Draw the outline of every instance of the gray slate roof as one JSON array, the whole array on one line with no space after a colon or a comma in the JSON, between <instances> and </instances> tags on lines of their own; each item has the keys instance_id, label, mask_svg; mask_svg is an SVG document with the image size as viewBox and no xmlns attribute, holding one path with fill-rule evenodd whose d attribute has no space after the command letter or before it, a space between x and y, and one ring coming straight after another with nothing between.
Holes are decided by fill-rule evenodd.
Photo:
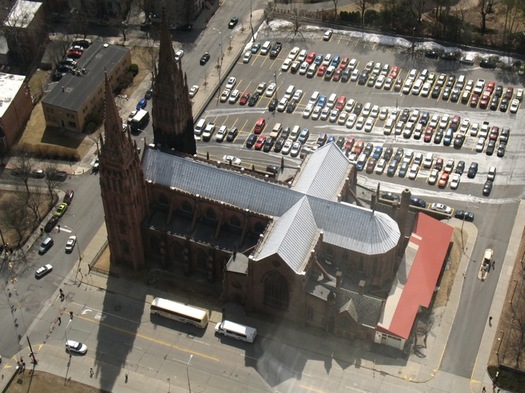
<instances>
[{"instance_id":1,"label":"gray slate roof","mask_svg":"<svg viewBox=\"0 0 525 393\"><path fill-rule=\"evenodd\" d=\"M358 293L340 288L337 292L337 305L340 314L346 312L355 320L362 325L374 327L376 326L382 310L383 300L375 297L363 294L362 296Z\"/></svg>"},{"instance_id":2,"label":"gray slate roof","mask_svg":"<svg viewBox=\"0 0 525 393\"><path fill-rule=\"evenodd\" d=\"M400 236L399 228L396 222L386 214L349 204L333 201L333 194L324 193L328 200L317 195L322 194L320 177L308 184L304 179L300 181L299 190L238 173L206 163L152 149L146 147L143 157L143 169L146 180L213 200L222 201L237 207L274 217L274 223L265 239L254 253L255 261L276 253L297 273L301 273L306 258L312 247L312 242L318 232L323 231L323 242L368 255L383 254L396 246ZM336 159L336 166L329 172L337 179L347 172L350 163L346 160L346 168L342 166L336 153L325 150L339 149L334 145L324 147L313 153L309 163L318 163L302 171L301 175L316 178L318 174L315 170L324 171L331 159ZM323 179L334 189L330 182L331 175ZM318 158L317 154L321 155L325 159Z\"/></svg>"},{"instance_id":3,"label":"gray slate roof","mask_svg":"<svg viewBox=\"0 0 525 393\"><path fill-rule=\"evenodd\" d=\"M70 74L65 75L44 98L43 102L47 104L56 106L73 111L77 111L83 107L85 100L90 98L100 87L104 83L105 71L110 75L117 64L121 61L123 57L128 55L129 49L117 45L107 44L97 41L91 44L77 61L77 69L85 68L86 72L85 74L78 76Z\"/></svg>"}]
</instances>

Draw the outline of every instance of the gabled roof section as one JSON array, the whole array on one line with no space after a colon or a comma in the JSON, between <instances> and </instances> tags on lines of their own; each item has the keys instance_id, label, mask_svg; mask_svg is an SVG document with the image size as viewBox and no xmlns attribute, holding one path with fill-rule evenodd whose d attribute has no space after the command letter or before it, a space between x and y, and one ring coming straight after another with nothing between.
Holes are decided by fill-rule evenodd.
<instances>
[{"instance_id":1,"label":"gabled roof section","mask_svg":"<svg viewBox=\"0 0 525 393\"><path fill-rule=\"evenodd\" d=\"M339 311L339 314L347 313L359 324L372 327L376 326L378 320L380 316L383 303L382 299L373 296L362 294L362 295L357 292L351 291L341 288L337 289L337 307Z\"/></svg>"},{"instance_id":2,"label":"gabled roof section","mask_svg":"<svg viewBox=\"0 0 525 393\"><path fill-rule=\"evenodd\" d=\"M401 269L386 301L385 310L376 329L404 339L408 339L420 307L429 307L450 243L454 228L423 213L419 212L414 231L410 239L408 249L416 250L415 257L406 263L407 268Z\"/></svg>"},{"instance_id":3,"label":"gabled roof section","mask_svg":"<svg viewBox=\"0 0 525 393\"><path fill-rule=\"evenodd\" d=\"M348 159L338 147L333 142L322 147L309 157L306 164L299 174L299 176L292 188L299 192L324 199L336 200L342 184L348 175L350 166Z\"/></svg>"},{"instance_id":4,"label":"gabled roof section","mask_svg":"<svg viewBox=\"0 0 525 393\"><path fill-rule=\"evenodd\" d=\"M254 257L254 260L259 260L275 254L279 255L295 272L299 274L303 273L308 257L308 253L312 248L314 239L318 231L312 211L307 197L303 197L281 217L275 221L274 225L268 236Z\"/></svg>"}]
</instances>

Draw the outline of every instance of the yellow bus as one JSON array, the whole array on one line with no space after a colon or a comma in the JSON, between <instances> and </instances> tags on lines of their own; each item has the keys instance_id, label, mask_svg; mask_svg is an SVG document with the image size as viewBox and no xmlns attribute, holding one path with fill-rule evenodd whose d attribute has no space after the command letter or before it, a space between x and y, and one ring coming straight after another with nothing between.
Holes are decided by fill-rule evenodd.
<instances>
[{"instance_id":1,"label":"yellow bus","mask_svg":"<svg viewBox=\"0 0 525 393\"><path fill-rule=\"evenodd\" d=\"M206 328L208 323L208 311L203 309L197 308L173 301L161 298L155 298L151 304L150 311L152 315L157 315L184 323L193 325L200 328Z\"/></svg>"}]
</instances>

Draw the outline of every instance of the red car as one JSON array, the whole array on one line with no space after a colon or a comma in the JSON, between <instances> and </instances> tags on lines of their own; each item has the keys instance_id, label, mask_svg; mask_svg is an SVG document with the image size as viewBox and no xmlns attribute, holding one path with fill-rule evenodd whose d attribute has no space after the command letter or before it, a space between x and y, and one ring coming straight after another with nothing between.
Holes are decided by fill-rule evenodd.
<instances>
[{"instance_id":1,"label":"red car","mask_svg":"<svg viewBox=\"0 0 525 393\"><path fill-rule=\"evenodd\" d=\"M487 85L485 90L490 93L492 93L493 92L495 87L495 82L493 81L489 81Z\"/></svg>"},{"instance_id":2,"label":"red car","mask_svg":"<svg viewBox=\"0 0 525 393\"><path fill-rule=\"evenodd\" d=\"M342 68L338 68L334 73L332 78L333 79L331 80L336 82L340 80L342 75L343 70Z\"/></svg>"},{"instance_id":3,"label":"red car","mask_svg":"<svg viewBox=\"0 0 525 393\"><path fill-rule=\"evenodd\" d=\"M490 95L485 92L481 97L480 101L479 102L479 106L481 109L485 109L487 108L490 96Z\"/></svg>"},{"instance_id":4,"label":"red car","mask_svg":"<svg viewBox=\"0 0 525 393\"><path fill-rule=\"evenodd\" d=\"M344 146L345 151L346 150L351 150L355 142L355 139L352 137L348 137Z\"/></svg>"},{"instance_id":5,"label":"red car","mask_svg":"<svg viewBox=\"0 0 525 393\"><path fill-rule=\"evenodd\" d=\"M389 76L392 78L396 78L398 75L399 71L399 67L397 66L393 66L390 72Z\"/></svg>"},{"instance_id":6,"label":"red car","mask_svg":"<svg viewBox=\"0 0 525 393\"><path fill-rule=\"evenodd\" d=\"M364 147L364 141L360 140L354 145L353 151L357 154L360 154L362 151Z\"/></svg>"},{"instance_id":7,"label":"red car","mask_svg":"<svg viewBox=\"0 0 525 393\"><path fill-rule=\"evenodd\" d=\"M343 58L339 66L342 70L346 69L348 65L350 60L349 59L348 57L343 57Z\"/></svg>"},{"instance_id":8,"label":"red car","mask_svg":"<svg viewBox=\"0 0 525 393\"><path fill-rule=\"evenodd\" d=\"M264 145L266 141L266 136L262 135L260 135L257 140L254 147L255 147L256 150L261 150Z\"/></svg>"},{"instance_id":9,"label":"red car","mask_svg":"<svg viewBox=\"0 0 525 393\"><path fill-rule=\"evenodd\" d=\"M427 127L424 134L424 138L423 138L425 143L430 143L432 139L433 133L433 128L429 126L430 127Z\"/></svg>"},{"instance_id":10,"label":"red car","mask_svg":"<svg viewBox=\"0 0 525 393\"><path fill-rule=\"evenodd\" d=\"M441 188L445 188L448 182L449 177L449 173L443 172L438 182L438 186Z\"/></svg>"},{"instance_id":11,"label":"red car","mask_svg":"<svg viewBox=\"0 0 525 393\"><path fill-rule=\"evenodd\" d=\"M317 76L322 77L323 77L326 71L327 67L323 65L321 65L318 70L317 72Z\"/></svg>"},{"instance_id":12,"label":"red car","mask_svg":"<svg viewBox=\"0 0 525 393\"><path fill-rule=\"evenodd\" d=\"M495 126L493 126L490 131L489 136L489 140L493 140L496 141L499 135L499 127Z\"/></svg>"},{"instance_id":13,"label":"red car","mask_svg":"<svg viewBox=\"0 0 525 393\"><path fill-rule=\"evenodd\" d=\"M66 54L69 58L77 59L81 57L83 53L82 51L74 49L75 50L68 50Z\"/></svg>"},{"instance_id":14,"label":"red car","mask_svg":"<svg viewBox=\"0 0 525 393\"><path fill-rule=\"evenodd\" d=\"M305 61L309 64L311 64L314 60L316 56L316 53L314 52L310 52L306 58Z\"/></svg>"},{"instance_id":15,"label":"red car","mask_svg":"<svg viewBox=\"0 0 525 393\"><path fill-rule=\"evenodd\" d=\"M240 105L246 105L250 97L250 93L248 92L244 92L239 101Z\"/></svg>"}]
</instances>

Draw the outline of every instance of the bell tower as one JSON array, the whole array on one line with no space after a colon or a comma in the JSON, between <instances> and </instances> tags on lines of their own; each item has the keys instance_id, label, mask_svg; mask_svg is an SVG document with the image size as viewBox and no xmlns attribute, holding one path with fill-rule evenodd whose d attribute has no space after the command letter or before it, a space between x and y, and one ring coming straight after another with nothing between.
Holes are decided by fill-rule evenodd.
<instances>
[{"instance_id":1,"label":"bell tower","mask_svg":"<svg viewBox=\"0 0 525 393\"><path fill-rule=\"evenodd\" d=\"M196 144L194 139L192 105L190 98L186 75L182 70L181 61L176 61L172 44L172 39L165 12L163 12L161 25L158 68L154 79L153 94L153 107L152 111L154 138L154 144L160 144L162 148L175 149L175 151L192 155L196 153Z\"/></svg>"},{"instance_id":2,"label":"bell tower","mask_svg":"<svg viewBox=\"0 0 525 393\"><path fill-rule=\"evenodd\" d=\"M148 201L144 177L138 153L136 142L132 140L129 130L123 130L121 119L112 94L112 90L106 74L105 81L105 118L104 122L105 136L100 142L101 148L99 156L100 164L100 186L112 263L121 263L130 265L136 271L144 266L144 257L143 242L141 232L141 224L148 213Z\"/></svg>"}]
</instances>

